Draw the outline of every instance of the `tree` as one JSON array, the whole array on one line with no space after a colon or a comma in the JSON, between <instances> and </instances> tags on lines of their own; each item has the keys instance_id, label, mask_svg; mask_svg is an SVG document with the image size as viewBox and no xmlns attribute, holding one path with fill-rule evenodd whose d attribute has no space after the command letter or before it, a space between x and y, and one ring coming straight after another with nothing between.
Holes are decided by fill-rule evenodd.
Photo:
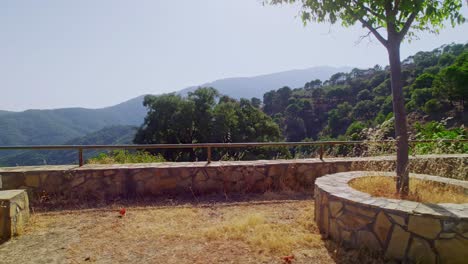
<instances>
[{"instance_id":1,"label":"tree","mask_svg":"<svg viewBox=\"0 0 468 264\"><path fill-rule=\"evenodd\" d=\"M371 93L367 90L364 90L360 91L357 95L357 100L361 101L366 100L371 100L373 99Z\"/></svg>"},{"instance_id":2,"label":"tree","mask_svg":"<svg viewBox=\"0 0 468 264\"><path fill-rule=\"evenodd\" d=\"M404 103L400 50L401 43L405 38L413 36L416 31L429 31L437 33L444 25L444 21L449 20L453 26L463 23L465 19L460 12L463 0L344 0L264 0L270 4L293 3L298 2L302 3L301 17L304 23L311 22L329 22L333 24L339 21L346 27L359 23L365 28L369 30L368 37L371 33L387 50L390 65L393 102L393 109L395 117L395 128L397 139L397 164L396 168L397 180L397 190L403 196L407 195L409 183L408 170L408 139L406 113ZM385 30L387 34L387 39L381 32Z\"/></svg>"},{"instance_id":3,"label":"tree","mask_svg":"<svg viewBox=\"0 0 468 264\"><path fill-rule=\"evenodd\" d=\"M216 104L216 100L219 96L219 92L215 89L211 87L203 87L189 93L188 96L189 99L194 102L195 107L194 114L195 137L199 142L206 143L211 141L210 135L211 135L213 127L212 118L213 120L213 108Z\"/></svg>"},{"instance_id":4,"label":"tree","mask_svg":"<svg viewBox=\"0 0 468 264\"><path fill-rule=\"evenodd\" d=\"M362 100L364 101L359 101L354 107L352 111L352 115L354 119L361 121L371 120L375 116L377 111L376 106L372 101L368 100Z\"/></svg>"},{"instance_id":5,"label":"tree","mask_svg":"<svg viewBox=\"0 0 468 264\"><path fill-rule=\"evenodd\" d=\"M468 52L464 52L457 58L454 64L450 66L443 69L438 76L436 83L436 88L439 93L443 93L451 101L460 101L460 105L463 109L466 100L468 97Z\"/></svg>"},{"instance_id":6,"label":"tree","mask_svg":"<svg viewBox=\"0 0 468 264\"><path fill-rule=\"evenodd\" d=\"M281 132L277 124L257 107L252 104L250 100L244 99L238 101L227 96L221 96L219 100L215 100L219 97L218 91L213 88L198 88L186 98L173 94L157 96L145 96L144 105L148 110L145 120L135 136L134 143L143 144L182 144L216 142L244 142L277 141L282 138ZM153 150L151 153L160 153L168 160L184 160L205 159L207 154L203 151L182 151L178 149ZM215 157L222 157L223 150L216 149L212 151ZM252 154L265 154L265 151L257 151Z\"/></svg>"}]
</instances>

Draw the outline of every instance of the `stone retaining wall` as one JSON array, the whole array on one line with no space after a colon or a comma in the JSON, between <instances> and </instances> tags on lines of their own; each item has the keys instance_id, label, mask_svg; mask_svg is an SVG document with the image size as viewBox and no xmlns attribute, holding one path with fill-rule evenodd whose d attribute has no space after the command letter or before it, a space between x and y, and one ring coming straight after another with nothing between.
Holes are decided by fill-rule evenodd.
<instances>
[{"instance_id":1,"label":"stone retaining wall","mask_svg":"<svg viewBox=\"0 0 468 264\"><path fill-rule=\"evenodd\" d=\"M122 197L139 197L163 195L183 195L188 196L215 193L263 193L267 191L276 191L288 189L298 191L313 190L315 179L326 174L345 171L374 169L385 170L393 170L395 164L394 157L378 157L376 158L332 158L322 161L318 159L258 161L214 162L208 164L204 162L186 163L188 162L120 165L86 165L82 167L72 166L49 166L0 168L0 190L17 189L27 189L32 202L36 202L45 197L58 197L62 201L69 199L75 200L85 198L95 200L110 200ZM468 155L445 155L411 157L412 172L429 173L436 171L437 175L443 175L449 177L458 177L467 175L466 171L468 166L459 164L468 164ZM439 165L431 167L430 163Z\"/></svg>"},{"instance_id":2,"label":"stone retaining wall","mask_svg":"<svg viewBox=\"0 0 468 264\"><path fill-rule=\"evenodd\" d=\"M348 185L349 181L356 178L370 175L387 176L394 176L394 173L345 172L323 176L317 180L315 186L315 219L320 230L324 237L329 238L340 243L345 247L358 248L365 248L382 253L388 259L412 263L465 263L468 259L468 204L427 204L401 200L371 197L369 194L358 191ZM462 186L468 191L468 182L425 175L410 175L418 178Z\"/></svg>"}]
</instances>

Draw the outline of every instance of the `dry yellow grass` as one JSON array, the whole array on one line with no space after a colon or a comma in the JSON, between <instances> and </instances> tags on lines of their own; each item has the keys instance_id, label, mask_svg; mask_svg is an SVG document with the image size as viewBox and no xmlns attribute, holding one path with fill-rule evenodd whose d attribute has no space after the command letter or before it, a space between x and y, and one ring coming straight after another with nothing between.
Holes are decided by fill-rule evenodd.
<instances>
[{"instance_id":1,"label":"dry yellow grass","mask_svg":"<svg viewBox=\"0 0 468 264\"><path fill-rule=\"evenodd\" d=\"M96 210L84 210L35 214L29 227L24 235L16 238L0 246L0 253L3 263L191 263L284 263L282 257L286 255L294 255L294 263L375 263L379 261L359 252L341 250L329 241L323 241L313 220L313 200L297 200L293 201L271 201L173 206L147 207L127 207L127 215L122 218L117 217L119 206Z\"/></svg>"},{"instance_id":2,"label":"dry yellow grass","mask_svg":"<svg viewBox=\"0 0 468 264\"><path fill-rule=\"evenodd\" d=\"M312 213L311 208L304 208L303 212L299 212L294 215L294 220L288 221L279 221L260 213L252 213L241 216L237 216L204 230L203 235L210 240L236 240L241 241L247 244L253 249L260 251L269 253L286 255L291 254L294 248L318 248L322 243L321 239L310 216Z\"/></svg>"},{"instance_id":3,"label":"dry yellow grass","mask_svg":"<svg viewBox=\"0 0 468 264\"><path fill-rule=\"evenodd\" d=\"M465 194L464 188L431 181L426 181L414 178L410 178L409 187L410 185L409 195L404 199L418 202L435 203L468 203L468 195ZM362 192L368 193L376 197L382 197L399 199L399 196L396 192L395 178L382 176L371 176L367 177L363 177L352 180L349 184L353 188Z\"/></svg>"}]
</instances>

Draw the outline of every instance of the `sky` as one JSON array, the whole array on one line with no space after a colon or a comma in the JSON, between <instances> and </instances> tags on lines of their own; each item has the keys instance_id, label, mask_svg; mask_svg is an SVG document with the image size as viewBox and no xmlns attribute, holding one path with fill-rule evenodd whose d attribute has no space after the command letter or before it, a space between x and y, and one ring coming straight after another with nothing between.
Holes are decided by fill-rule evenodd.
<instances>
[{"instance_id":1,"label":"sky","mask_svg":"<svg viewBox=\"0 0 468 264\"><path fill-rule=\"evenodd\" d=\"M359 37L367 33L361 26L343 28L339 25L311 24L304 26L298 15L299 7L294 5L272 6L263 6L260 0L119 0L41 1L5 0L0 2L0 110L21 111L27 109L49 109L67 107L99 108L116 104L143 94L157 94L170 92L224 78L250 76L323 65L334 66L370 67L376 64L387 65L387 53L376 39L358 42ZM419 34L419 39L402 45L400 57L404 58L421 50L430 50L451 42L464 43L468 41L468 23L454 28L445 28L439 35ZM468 17L466 3L462 12Z\"/></svg>"}]
</instances>

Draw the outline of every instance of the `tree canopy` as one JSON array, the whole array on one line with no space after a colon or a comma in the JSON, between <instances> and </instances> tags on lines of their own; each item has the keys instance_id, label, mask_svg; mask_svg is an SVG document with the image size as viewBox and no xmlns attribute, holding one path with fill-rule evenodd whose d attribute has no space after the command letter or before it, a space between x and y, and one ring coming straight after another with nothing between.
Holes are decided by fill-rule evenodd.
<instances>
[{"instance_id":1,"label":"tree canopy","mask_svg":"<svg viewBox=\"0 0 468 264\"><path fill-rule=\"evenodd\" d=\"M385 46L387 46L389 39L384 37L380 29L384 28L388 29L388 34L394 35L399 42L407 36L413 36L419 31L429 31L437 33L444 27L444 21L449 20L452 25L464 23L465 19L460 12L462 4L462 0L367 0L269 0L265 2L270 4L293 3L298 2L302 4L301 15L303 22L322 22L333 23L340 22L345 27L359 23L368 30Z\"/></svg>"},{"instance_id":2,"label":"tree canopy","mask_svg":"<svg viewBox=\"0 0 468 264\"><path fill-rule=\"evenodd\" d=\"M148 110L144 123L137 132L134 142L140 144L166 144L222 142L220 143L245 142L277 141L282 138L281 131L276 123L258 107L258 100L241 99L240 101L224 96L220 97L218 91L210 87L203 87L191 92L186 98L175 94L169 94L158 96L145 96L144 103ZM184 154L178 150L166 150L161 152L167 160L186 160L205 159L207 154L197 151L190 151ZM221 156L228 153L216 150L215 155Z\"/></svg>"}]
</instances>

